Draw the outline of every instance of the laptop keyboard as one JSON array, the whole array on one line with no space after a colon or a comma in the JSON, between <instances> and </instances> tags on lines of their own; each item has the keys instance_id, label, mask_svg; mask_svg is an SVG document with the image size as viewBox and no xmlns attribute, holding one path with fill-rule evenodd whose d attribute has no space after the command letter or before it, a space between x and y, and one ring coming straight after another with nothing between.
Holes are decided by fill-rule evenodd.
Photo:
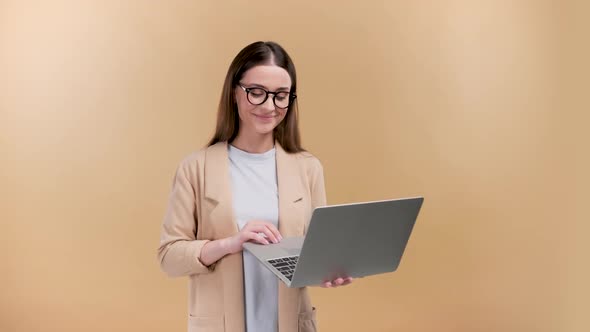
<instances>
[{"instance_id":1,"label":"laptop keyboard","mask_svg":"<svg viewBox=\"0 0 590 332\"><path fill-rule=\"evenodd\" d=\"M291 281L299 256L291 256L289 257L284 257L275 259L271 259L267 261L274 267L290 281Z\"/></svg>"}]
</instances>

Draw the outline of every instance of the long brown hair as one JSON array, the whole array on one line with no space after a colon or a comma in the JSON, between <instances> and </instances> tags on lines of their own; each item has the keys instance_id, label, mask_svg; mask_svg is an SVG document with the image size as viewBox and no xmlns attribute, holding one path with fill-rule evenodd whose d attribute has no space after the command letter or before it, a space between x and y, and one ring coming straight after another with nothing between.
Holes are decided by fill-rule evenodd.
<instances>
[{"instance_id":1,"label":"long brown hair","mask_svg":"<svg viewBox=\"0 0 590 332\"><path fill-rule=\"evenodd\" d=\"M228 70L223 87L218 109L216 129L214 135L207 145L210 146L222 141L232 142L237 136L239 129L239 118L234 89L246 71L258 65L273 64L286 70L291 78L291 93L296 95L296 73L294 64L285 50L278 44L274 42L264 42L260 41L251 44L242 49L233 60ZM301 144L298 122L298 114L297 99L293 99L288 108L285 117L273 132L273 136L286 152L293 153L304 151Z\"/></svg>"}]
</instances>

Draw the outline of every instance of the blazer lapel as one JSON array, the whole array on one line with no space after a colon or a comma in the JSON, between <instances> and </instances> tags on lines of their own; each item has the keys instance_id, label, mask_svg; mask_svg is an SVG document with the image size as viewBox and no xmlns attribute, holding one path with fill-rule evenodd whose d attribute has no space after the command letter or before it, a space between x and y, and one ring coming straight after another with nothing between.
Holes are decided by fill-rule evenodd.
<instances>
[{"instance_id":1,"label":"blazer lapel","mask_svg":"<svg viewBox=\"0 0 590 332\"><path fill-rule=\"evenodd\" d=\"M276 151L277 177L279 201L279 230L284 237L291 236L302 236L304 223L302 219L303 215L303 196L304 188L302 182L302 176L298 161L295 155L289 154L277 142L275 143Z\"/></svg>"},{"instance_id":2,"label":"blazer lapel","mask_svg":"<svg viewBox=\"0 0 590 332\"><path fill-rule=\"evenodd\" d=\"M231 236L238 232L238 228L234 219L229 168L229 160L227 146L227 142L220 142L208 148L206 154L206 160L204 170L204 186L205 196L213 206L211 212L210 218L215 227L212 227L212 235L213 239L219 239Z\"/></svg>"}]
</instances>

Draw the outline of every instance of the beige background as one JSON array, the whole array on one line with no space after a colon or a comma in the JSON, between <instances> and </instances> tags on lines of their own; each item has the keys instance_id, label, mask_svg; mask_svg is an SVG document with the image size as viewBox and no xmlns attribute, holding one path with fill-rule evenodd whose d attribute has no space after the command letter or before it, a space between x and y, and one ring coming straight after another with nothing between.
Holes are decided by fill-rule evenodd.
<instances>
[{"instance_id":1,"label":"beige background","mask_svg":"<svg viewBox=\"0 0 590 332\"><path fill-rule=\"evenodd\" d=\"M260 39L282 42L295 60L300 80L301 127L305 146L323 160L330 204L424 194L425 203L400 268L396 273L363 279L348 287L336 290L312 289L322 331L589 331L590 279L588 233L589 164L588 40L590 13L587 2L541 1L279 1L0 1L0 331L184 331L186 313L186 279L169 279L159 270L155 255L164 208L176 164L186 155L204 145L212 133L221 84L230 61L244 45Z\"/></svg>"}]
</instances>

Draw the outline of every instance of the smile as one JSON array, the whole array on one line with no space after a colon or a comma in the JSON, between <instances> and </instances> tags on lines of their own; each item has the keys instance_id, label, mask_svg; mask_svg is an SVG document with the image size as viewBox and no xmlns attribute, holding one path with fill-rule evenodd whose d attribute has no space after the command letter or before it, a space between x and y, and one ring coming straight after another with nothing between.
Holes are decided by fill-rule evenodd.
<instances>
[{"instance_id":1,"label":"smile","mask_svg":"<svg viewBox=\"0 0 590 332\"><path fill-rule=\"evenodd\" d=\"M258 115L254 114L255 117L259 119L265 121L263 120L269 121L267 120L271 120L276 117L273 115L264 116L262 115Z\"/></svg>"}]
</instances>

